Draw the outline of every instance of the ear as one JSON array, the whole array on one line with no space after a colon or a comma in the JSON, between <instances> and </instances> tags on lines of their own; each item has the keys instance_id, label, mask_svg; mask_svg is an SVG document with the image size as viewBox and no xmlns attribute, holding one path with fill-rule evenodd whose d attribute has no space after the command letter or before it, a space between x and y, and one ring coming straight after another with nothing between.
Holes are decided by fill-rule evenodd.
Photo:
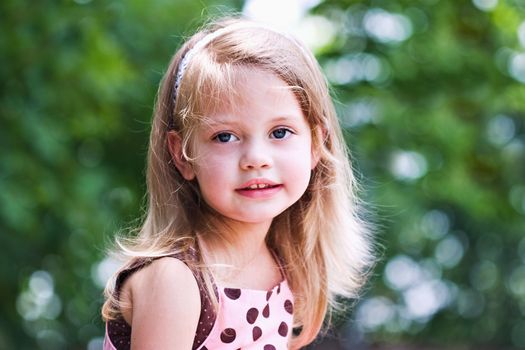
<instances>
[{"instance_id":1,"label":"ear","mask_svg":"<svg viewBox=\"0 0 525 350\"><path fill-rule=\"evenodd\" d=\"M321 151L320 149L324 142L324 139L326 135L326 131L320 126L316 126L312 133L311 154L311 169L313 170L317 165L321 157Z\"/></svg>"},{"instance_id":2,"label":"ear","mask_svg":"<svg viewBox=\"0 0 525 350\"><path fill-rule=\"evenodd\" d=\"M195 173L191 164L184 156L183 151L182 142L182 138L177 132L173 131L169 131L167 135L167 139L168 147L171 157L174 162L176 167L180 173L185 179L189 181L195 179Z\"/></svg>"}]
</instances>

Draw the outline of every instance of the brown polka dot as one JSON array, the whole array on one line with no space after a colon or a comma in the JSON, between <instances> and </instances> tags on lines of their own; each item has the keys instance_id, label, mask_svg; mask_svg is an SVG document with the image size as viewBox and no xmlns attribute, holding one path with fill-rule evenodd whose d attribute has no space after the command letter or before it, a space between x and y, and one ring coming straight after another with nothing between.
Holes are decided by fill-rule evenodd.
<instances>
[{"instance_id":1,"label":"brown polka dot","mask_svg":"<svg viewBox=\"0 0 525 350\"><path fill-rule=\"evenodd\" d=\"M281 336L286 337L288 333L288 326L285 322L281 322L281 323L279 327L278 332Z\"/></svg>"},{"instance_id":2,"label":"brown polka dot","mask_svg":"<svg viewBox=\"0 0 525 350\"><path fill-rule=\"evenodd\" d=\"M225 288L224 291L227 297L233 300L235 300L239 298L241 294L241 290L239 289Z\"/></svg>"},{"instance_id":3,"label":"brown polka dot","mask_svg":"<svg viewBox=\"0 0 525 350\"><path fill-rule=\"evenodd\" d=\"M267 292L266 298L267 302L270 298L273 292L272 290L271 290Z\"/></svg>"},{"instance_id":4,"label":"brown polka dot","mask_svg":"<svg viewBox=\"0 0 525 350\"><path fill-rule=\"evenodd\" d=\"M234 329L231 328L227 328L223 330L220 336L222 342L225 343L229 343L233 342L236 338L236 333Z\"/></svg>"},{"instance_id":5,"label":"brown polka dot","mask_svg":"<svg viewBox=\"0 0 525 350\"><path fill-rule=\"evenodd\" d=\"M203 346L201 350L208 350L206 346Z\"/></svg>"},{"instance_id":6,"label":"brown polka dot","mask_svg":"<svg viewBox=\"0 0 525 350\"><path fill-rule=\"evenodd\" d=\"M275 346L271 345L265 345L263 349L266 350L276 350Z\"/></svg>"},{"instance_id":7,"label":"brown polka dot","mask_svg":"<svg viewBox=\"0 0 525 350\"><path fill-rule=\"evenodd\" d=\"M289 314L293 314L293 303L289 300L287 299L284 304L284 308Z\"/></svg>"},{"instance_id":8,"label":"brown polka dot","mask_svg":"<svg viewBox=\"0 0 525 350\"><path fill-rule=\"evenodd\" d=\"M261 328L257 327L254 327L252 332L253 340L256 341L261 337L262 333L262 332Z\"/></svg>"},{"instance_id":9,"label":"brown polka dot","mask_svg":"<svg viewBox=\"0 0 525 350\"><path fill-rule=\"evenodd\" d=\"M269 304L267 304L263 310L262 315L266 318L268 318L270 314Z\"/></svg>"},{"instance_id":10,"label":"brown polka dot","mask_svg":"<svg viewBox=\"0 0 525 350\"><path fill-rule=\"evenodd\" d=\"M279 284L277 290L277 294L279 294L280 293L281 285L282 284Z\"/></svg>"},{"instance_id":11,"label":"brown polka dot","mask_svg":"<svg viewBox=\"0 0 525 350\"><path fill-rule=\"evenodd\" d=\"M256 320L258 316L259 312L256 308L252 308L248 310L246 317L247 321L249 324L253 324Z\"/></svg>"}]
</instances>

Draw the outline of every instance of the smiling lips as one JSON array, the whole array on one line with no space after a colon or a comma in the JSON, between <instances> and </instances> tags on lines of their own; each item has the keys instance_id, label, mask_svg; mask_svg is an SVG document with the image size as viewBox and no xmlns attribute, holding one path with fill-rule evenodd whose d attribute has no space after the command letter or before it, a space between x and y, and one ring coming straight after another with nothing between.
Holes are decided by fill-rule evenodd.
<instances>
[{"instance_id":1,"label":"smiling lips","mask_svg":"<svg viewBox=\"0 0 525 350\"><path fill-rule=\"evenodd\" d=\"M259 199L263 199L268 198L272 196L281 190L283 186L282 184L278 184L266 179L253 179L241 185L240 188L236 189L236 192L243 196L250 198Z\"/></svg>"}]
</instances>

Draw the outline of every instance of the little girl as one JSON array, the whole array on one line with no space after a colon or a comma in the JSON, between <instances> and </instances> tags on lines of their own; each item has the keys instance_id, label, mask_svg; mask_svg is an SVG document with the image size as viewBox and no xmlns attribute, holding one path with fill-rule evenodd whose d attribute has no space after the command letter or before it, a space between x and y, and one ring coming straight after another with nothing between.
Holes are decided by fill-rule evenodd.
<instances>
[{"instance_id":1,"label":"little girl","mask_svg":"<svg viewBox=\"0 0 525 350\"><path fill-rule=\"evenodd\" d=\"M358 202L354 193L355 182L347 156L347 151L325 80L314 57L303 44L284 34L243 19L224 19L193 35L174 56L160 86L152 126L147 169L148 201L147 215L136 238L117 240L119 251L127 261L108 284L102 313L106 323L105 349L298 349L313 341L330 311L338 309L337 297L355 298L371 261L366 227L358 215Z\"/></svg>"}]
</instances>

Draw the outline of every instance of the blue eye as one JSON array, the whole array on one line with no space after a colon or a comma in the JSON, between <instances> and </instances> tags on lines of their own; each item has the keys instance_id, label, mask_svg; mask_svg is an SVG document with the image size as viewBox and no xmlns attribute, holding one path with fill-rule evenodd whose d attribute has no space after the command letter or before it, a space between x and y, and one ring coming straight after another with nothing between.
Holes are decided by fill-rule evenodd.
<instances>
[{"instance_id":1,"label":"blue eye","mask_svg":"<svg viewBox=\"0 0 525 350\"><path fill-rule=\"evenodd\" d=\"M221 143L233 142L234 141L238 140L238 138L232 134L227 132L223 132L218 134L213 138L216 140Z\"/></svg>"},{"instance_id":2,"label":"blue eye","mask_svg":"<svg viewBox=\"0 0 525 350\"><path fill-rule=\"evenodd\" d=\"M271 132L272 137L276 139L283 139L287 137L292 132L288 129L284 128L278 128Z\"/></svg>"}]
</instances>

